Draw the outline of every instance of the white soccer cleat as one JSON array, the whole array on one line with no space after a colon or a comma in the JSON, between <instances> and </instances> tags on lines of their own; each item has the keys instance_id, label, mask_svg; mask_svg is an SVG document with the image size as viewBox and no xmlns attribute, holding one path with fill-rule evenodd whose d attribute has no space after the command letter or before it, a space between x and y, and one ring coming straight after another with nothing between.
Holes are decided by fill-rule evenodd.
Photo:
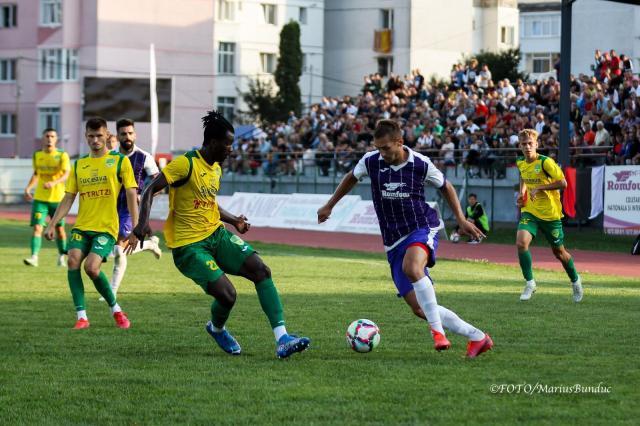
<instances>
[{"instance_id":1,"label":"white soccer cleat","mask_svg":"<svg viewBox=\"0 0 640 426\"><path fill-rule=\"evenodd\" d=\"M65 267L67 266L66 257L64 254L60 254L57 261L57 266L60 267Z\"/></svg>"},{"instance_id":2,"label":"white soccer cleat","mask_svg":"<svg viewBox=\"0 0 640 426\"><path fill-rule=\"evenodd\" d=\"M37 267L38 267L38 257L37 255L33 255L28 258L23 259L24 264L28 266Z\"/></svg>"},{"instance_id":3,"label":"white soccer cleat","mask_svg":"<svg viewBox=\"0 0 640 426\"><path fill-rule=\"evenodd\" d=\"M456 243L458 243L460 239L460 235L456 232L455 232L453 233L452 233L450 238L451 242Z\"/></svg>"},{"instance_id":4,"label":"white soccer cleat","mask_svg":"<svg viewBox=\"0 0 640 426\"><path fill-rule=\"evenodd\" d=\"M151 236L148 240L152 243L152 247L150 249L156 258L156 259L160 259L162 255L162 250L160 249L159 242L159 238L156 236Z\"/></svg>"},{"instance_id":5,"label":"white soccer cleat","mask_svg":"<svg viewBox=\"0 0 640 426\"><path fill-rule=\"evenodd\" d=\"M534 281L530 282L527 282L520 297L520 301L526 301L530 300L533 294L536 290L536 285Z\"/></svg>"},{"instance_id":6,"label":"white soccer cleat","mask_svg":"<svg viewBox=\"0 0 640 426\"><path fill-rule=\"evenodd\" d=\"M581 301L583 297L583 290L582 285L581 278L579 275L578 278L575 282L572 283L573 299L573 301L577 303L581 302Z\"/></svg>"}]
</instances>

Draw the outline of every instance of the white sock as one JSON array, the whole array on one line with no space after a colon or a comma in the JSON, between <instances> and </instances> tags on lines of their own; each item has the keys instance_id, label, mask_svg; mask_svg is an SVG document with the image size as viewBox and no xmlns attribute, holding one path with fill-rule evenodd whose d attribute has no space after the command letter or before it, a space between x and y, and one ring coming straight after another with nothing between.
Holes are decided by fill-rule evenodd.
<instances>
[{"instance_id":1,"label":"white sock","mask_svg":"<svg viewBox=\"0 0 640 426\"><path fill-rule=\"evenodd\" d=\"M476 341L484 339L485 335L482 331L474 327L470 324L464 321L454 312L440 305L439 304L438 308L442 323L448 330L460 335L467 337L469 340Z\"/></svg>"},{"instance_id":2,"label":"white sock","mask_svg":"<svg viewBox=\"0 0 640 426\"><path fill-rule=\"evenodd\" d=\"M223 328L219 328L213 325L213 322L212 324L212 328L213 332L217 333L221 333L223 330L224 332L225 326L221 327Z\"/></svg>"},{"instance_id":3,"label":"white sock","mask_svg":"<svg viewBox=\"0 0 640 426\"><path fill-rule=\"evenodd\" d=\"M78 320L83 319L88 320L88 319L87 315L86 310L79 310L81 311L77 311L77 318Z\"/></svg>"},{"instance_id":4,"label":"white sock","mask_svg":"<svg viewBox=\"0 0 640 426\"><path fill-rule=\"evenodd\" d=\"M114 253L115 255L114 260L114 264L113 273L110 284L114 295L116 294L124 276L127 266L128 260L123 248L119 246L114 246Z\"/></svg>"},{"instance_id":5,"label":"white sock","mask_svg":"<svg viewBox=\"0 0 640 426\"><path fill-rule=\"evenodd\" d=\"M115 305L110 308L111 309L111 313L114 314L120 312L122 312L121 308L117 302Z\"/></svg>"},{"instance_id":6,"label":"white sock","mask_svg":"<svg viewBox=\"0 0 640 426\"><path fill-rule=\"evenodd\" d=\"M283 325L273 328L273 330L276 342L278 342L282 336L283 336L288 334L286 329L284 325Z\"/></svg>"},{"instance_id":7,"label":"white sock","mask_svg":"<svg viewBox=\"0 0 640 426\"><path fill-rule=\"evenodd\" d=\"M413 283L414 289L418 303L425 314L432 329L440 333L445 334L439 312L434 288L431 280L427 275L419 280Z\"/></svg>"}]
</instances>

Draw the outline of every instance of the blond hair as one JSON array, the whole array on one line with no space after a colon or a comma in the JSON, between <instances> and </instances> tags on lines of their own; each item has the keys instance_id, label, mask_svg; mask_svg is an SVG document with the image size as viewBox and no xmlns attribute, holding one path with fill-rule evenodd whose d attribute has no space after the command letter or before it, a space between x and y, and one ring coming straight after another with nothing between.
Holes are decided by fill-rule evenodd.
<instances>
[{"instance_id":1,"label":"blond hair","mask_svg":"<svg viewBox=\"0 0 640 426\"><path fill-rule=\"evenodd\" d=\"M521 131L520 131L518 135L518 139L521 140L528 139L526 138L531 138L535 141L537 141L539 135L537 131L534 129L525 129Z\"/></svg>"}]
</instances>

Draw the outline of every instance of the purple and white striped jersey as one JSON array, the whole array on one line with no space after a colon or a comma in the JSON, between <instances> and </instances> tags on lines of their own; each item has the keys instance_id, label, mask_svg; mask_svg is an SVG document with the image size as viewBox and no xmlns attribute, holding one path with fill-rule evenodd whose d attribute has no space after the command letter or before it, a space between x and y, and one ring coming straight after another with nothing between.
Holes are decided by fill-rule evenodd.
<instances>
[{"instance_id":1,"label":"purple and white striped jersey","mask_svg":"<svg viewBox=\"0 0 640 426\"><path fill-rule=\"evenodd\" d=\"M147 177L155 175L159 173L159 170L151 154L143 150L136 146L135 145L131 153L127 155L131 163L135 179L138 184L137 192L140 194L144 188L144 184ZM120 216L129 214L127 206L126 195L124 188L122 188L118 197L118 212Z\"/></svg>"},{"instance_id":2,"label":"purple and white striped jersey","mask_svg":"<svg viewBox=\"0 0 640 426\"><path fill-rule=\"evenodd\" d=\"M407 161L400 165L394 166L386 163L377 150L366 154L360 159L353 171L354 176L358 179L369 175L371 182L372 199L377 216L384 243L386 249L392 248L405 237L417 229L426 228L435 229L441 225L436 211L427 205L424 194L424 186L425 182L439 189L443 188L446 182L444 175L436 168L428 157L416 152L405 146L404 148L409 154Z\"/></svg>"}]
</instances>

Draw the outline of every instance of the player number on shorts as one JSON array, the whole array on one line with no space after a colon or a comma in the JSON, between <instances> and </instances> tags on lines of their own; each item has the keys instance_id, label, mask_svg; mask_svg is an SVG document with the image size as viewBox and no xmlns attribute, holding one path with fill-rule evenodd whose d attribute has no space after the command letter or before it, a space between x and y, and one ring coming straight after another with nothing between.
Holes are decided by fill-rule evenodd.
<instances>
[{"instance_id":1,"label":"player number on shorts","mask_svg":"<svg viewBox=\"0 0 640 426\"><path fill-rule=\"evenodd\" d=\"M76 241L82 241L82 235L74 233L73 235L72 233L72 239Z\"/></svg>"},{"instance_id":2,"label":"player number on shorts","mask_svg":"<svg viewBox=\"0 0 640 426\"><path fill-rule=\"evenodd\" d=\"M206 262L206 263L213 272L219 268L217 264L212 260L210 260Z\"/></svg>"}]
</instances>

